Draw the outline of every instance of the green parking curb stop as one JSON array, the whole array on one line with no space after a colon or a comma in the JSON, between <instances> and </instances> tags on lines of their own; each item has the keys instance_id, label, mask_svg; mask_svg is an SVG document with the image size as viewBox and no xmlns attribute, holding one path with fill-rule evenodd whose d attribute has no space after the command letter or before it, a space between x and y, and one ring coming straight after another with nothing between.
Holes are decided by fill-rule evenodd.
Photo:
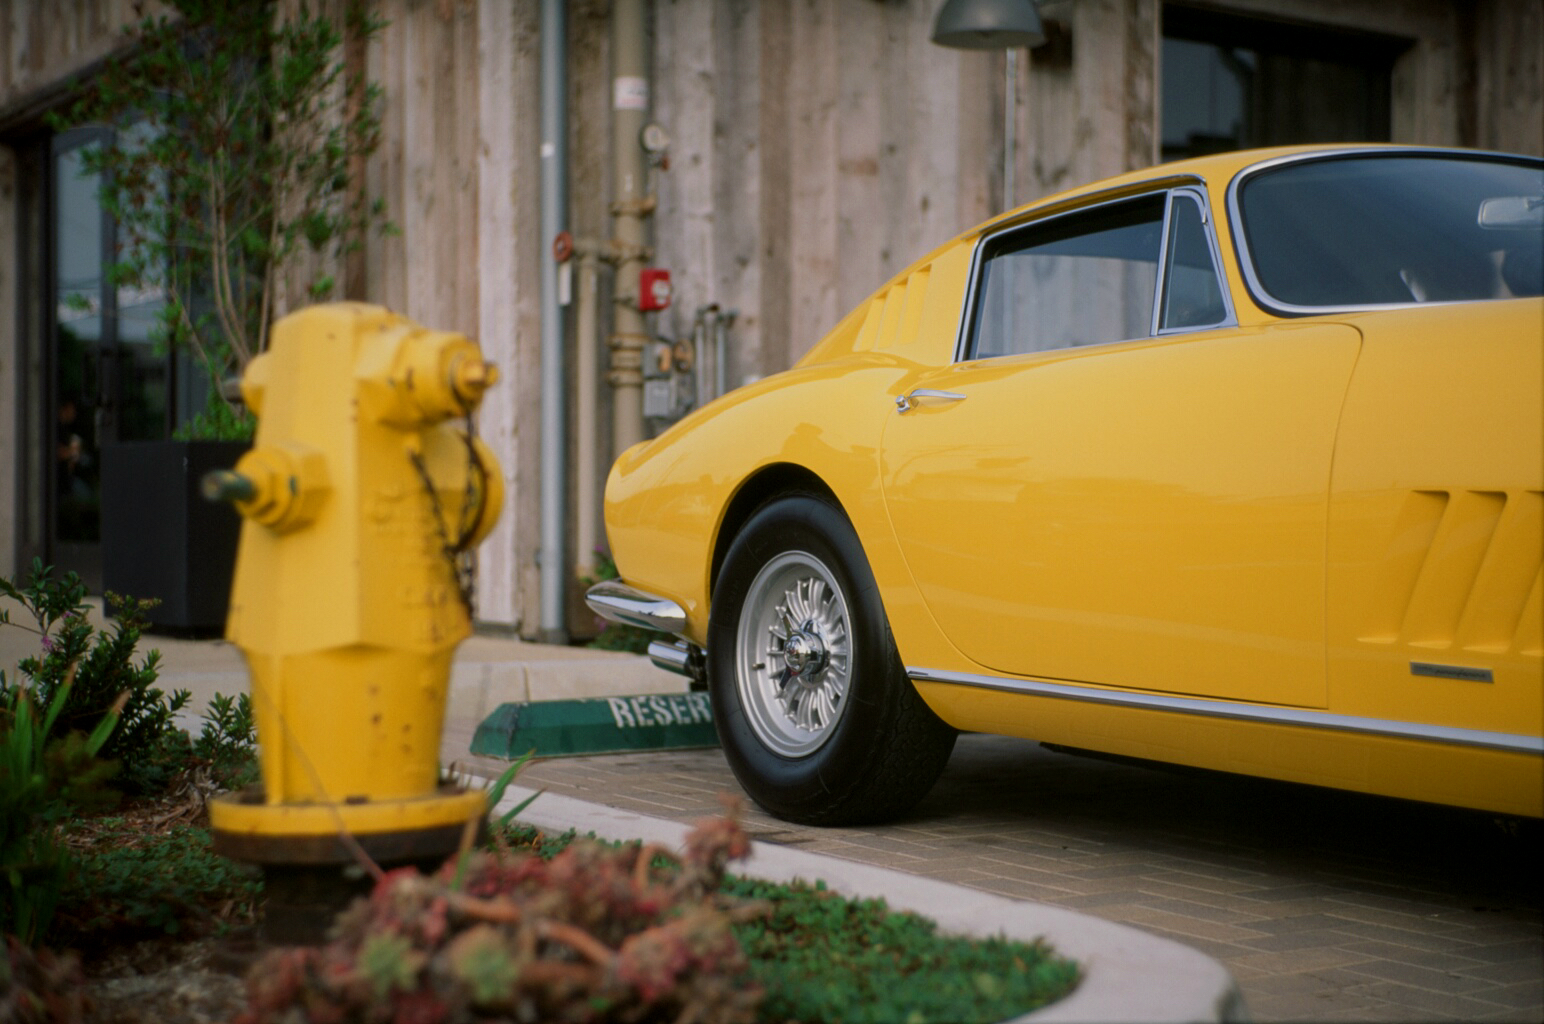
<instances>
[{"instance_id":1,"label":"green parking curb stop","mask_svg":"<svg viewBox=\"0 0 1544 1024\"><path fill-rule=\"evenodd\" d=\"M715 747L719 744L707 693L694 692L585 699L504 703L478 726L471 744L471 754L512 760L533 750L536 757Z\"/></svg>"}]
</instances>

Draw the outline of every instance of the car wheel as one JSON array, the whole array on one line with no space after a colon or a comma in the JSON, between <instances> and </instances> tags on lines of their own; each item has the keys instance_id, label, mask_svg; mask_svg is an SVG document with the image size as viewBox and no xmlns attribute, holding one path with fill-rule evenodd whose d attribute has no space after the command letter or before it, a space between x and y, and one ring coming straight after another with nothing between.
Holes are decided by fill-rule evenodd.
<instances>
[{"instance_id":1,"label":"car wheel","mask_svg":"<svg viewBox=\"0 0 1544 1024\"><path fill-rule=\"evenodd\" d=\"M722 746L736 778L757 803L779 818L811 824L859 823L895 818L916 803L938 779L952 749L956 734L927 707L905 676L875 582L855 532L843 512L826 499L810 494L790 494L767 502L751 517L728 551L712 597L709 633L709 687Z\"/></svg>"}]
</instances>

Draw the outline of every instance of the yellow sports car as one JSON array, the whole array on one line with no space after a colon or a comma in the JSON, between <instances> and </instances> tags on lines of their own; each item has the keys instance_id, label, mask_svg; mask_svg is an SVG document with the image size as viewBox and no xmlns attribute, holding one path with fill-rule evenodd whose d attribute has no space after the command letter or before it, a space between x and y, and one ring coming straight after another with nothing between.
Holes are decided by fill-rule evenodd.
<instances>
[{"instance_id":1,"label":"yellow sports car","mask_svg":"<svg viewBox=\"0 0 1544 1024\"><path fill-rule=\"evenodd\" d=\"M1031 203L948 242L884 285L788 371L731 393L618 458L606 489L606 529L622 579L589 591L600 615L677 634L650 653L708 686L724 751L742 786L768 811L791 820L831 824L895 817L921 798L944 767L958 729L1014 735L1053 745L1533 816L1544 812L1544 161L1457 150L1362 146L1240 152L1151 168Z\"/></svg>"}]
</instances>

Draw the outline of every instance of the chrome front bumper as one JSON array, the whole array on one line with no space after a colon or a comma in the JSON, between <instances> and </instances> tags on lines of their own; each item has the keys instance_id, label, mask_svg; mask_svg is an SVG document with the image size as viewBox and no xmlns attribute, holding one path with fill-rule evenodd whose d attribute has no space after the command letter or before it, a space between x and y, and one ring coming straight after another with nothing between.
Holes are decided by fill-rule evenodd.
<instances>
[{"instance_id":1,"label":"chrome front bumper","mask_svg":"<svg viewBox=\"0 0 1544 1024\"><path fill-rule=\"evenodd\" d=\"M678 635L684 631L687 625L686 613L682 607L669 599L650 594L615 580L609 580L593 584L586 593L585 602L597 614L610 621Z\"/></svg>"},{"instance_id":2,"label":"chrome front bumper","mask_svg":"<svg viewBox=\"0 0 1544 1024\"><path fill-rule=\"evenodd\" d=\"M687 624L685 610L671 600L648 593L614 580L594 584L586 594L586 602L593 611L609 621L678 635L685 630ZM694 688L702 688L706 678L705 660L702 650L686 641L655 640L648 646L648 654L654 665L693 680Z\"/></svg>"}]
</instances>

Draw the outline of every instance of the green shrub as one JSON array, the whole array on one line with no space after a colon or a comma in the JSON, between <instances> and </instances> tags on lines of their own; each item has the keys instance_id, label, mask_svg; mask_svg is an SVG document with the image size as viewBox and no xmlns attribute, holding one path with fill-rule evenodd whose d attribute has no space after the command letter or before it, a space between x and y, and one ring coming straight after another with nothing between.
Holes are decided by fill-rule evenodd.
<instances>
[{"instance_id":1,"label":"green shrub","mask_svg":"<svg viewBox=\"0 0 1544 1024\"><path fill-rule=\"evenodd\" d=\"M28 945L36 943L48 927L71 868L71 857L58 841L56 823L71 810L71 799L102 788L112 769L96 759L116 723L116 713L109 707L89 737L68 739L53 735L72 690L68 674L40 716L29 691L20 687L6 688L0 672L0 929Z\"/></svg>"},{"instance_id":2,"label":"green shrub","mask_svg":"<svg viewBox=\"0 0 1544 1024\"><path fill-rule=\"evenodd\" d=\"M249 695L243 693L234 698L217 693L204 711L201 732L191 743L191 756L208 764L214 781L224 790L238 790L258 780L259 770L256 755L256 734Z\"/></svg>"},{"instance_id":3,"label":"green shrub","mask_svg":"<svg viewBox=\"0 0 1544 1024\"><path fill-rule=\"evenodd\" d=\"M133 657L150 603L108 593L107 602L117 619L110 630L97 631L86 618L85 587L73 571L55 579L53 569L34 559L30 577L22 586L0 576L0 593L20 603L36 622L36 629L13 621L0 609L0 623L39 633L43 654L26 659L17 665L41 705L50 705L68 677L75 680L56 723L61 735L76 731L89 734L112 708L120 707L118 728L113 730L99 756L122 763L121 784L131 792L151 792L166 782L166 744L177 735L173 717L189 699L186 690L167 695L154 686L160 652L150 650L137 665Z\"/></svg>"},{"instance_id":4,"label":"green shrub","mask_svg":"<svg viewBox=\"0 0 1544 1024\"><path fill-rule=\"evenodd\" d=\"M898 1021L933 1022L992 1022L1036 1009L1064 995L1079 979L1076 964L1053 955L1043 944L938 935L934 922L919 916L891 911L883 900L847 900L831 892L801 884L789 886L731 876L723 890L739 898L767 901L774 909L766 917L741 923L736 930L752 966L753 977L768 993L759 1018L768 1021L842 1021L846 1024L887 1024Z\"/></svg>"}]
</instances>

